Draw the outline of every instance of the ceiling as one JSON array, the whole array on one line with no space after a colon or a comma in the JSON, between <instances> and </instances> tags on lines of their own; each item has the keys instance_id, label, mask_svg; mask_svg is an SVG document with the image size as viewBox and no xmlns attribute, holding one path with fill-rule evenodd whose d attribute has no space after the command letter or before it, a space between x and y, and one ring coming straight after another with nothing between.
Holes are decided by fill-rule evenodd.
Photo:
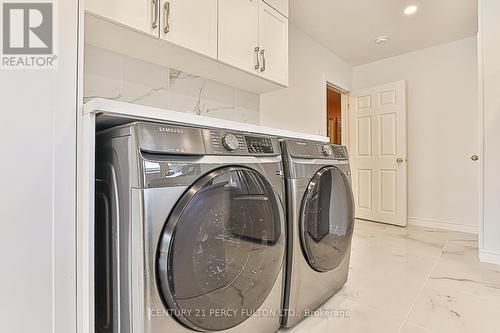
<instances>
[{"instance_id":1,"label":"ceiling","mask_svg":"<svg viewBox=\"0 0 500 333\"><path fill-rule=\"evenodd\" d=\"M358 65L409 52L477 35L477 0L290 0L291 23L352 65ZM389 42L382 46L375 44L374 39L382 34L390 37ZM418 5L418 11L409 17L403 13L404 9L410 5Z\"/></svg>"}]
</instances>

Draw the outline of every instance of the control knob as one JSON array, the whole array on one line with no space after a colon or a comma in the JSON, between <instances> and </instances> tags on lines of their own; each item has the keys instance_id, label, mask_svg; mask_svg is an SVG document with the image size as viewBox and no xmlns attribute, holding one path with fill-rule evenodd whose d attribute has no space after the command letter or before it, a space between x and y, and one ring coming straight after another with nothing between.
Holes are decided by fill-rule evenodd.
<instances>
[{"instance_id":1,"label":"control knob","mask_svg":"<svg viewBox=\"0 0 500 333\"><path fill-rule=\"evenodd\" d=\"M236 150L239 146L239 142L236 136L232 134L226 134L222 139L223 146L229 151L232 151Z\"/></svg>"},{"instance_id":2,"label":"control knob","mask_svg":"<svg viewBox=\"0 0 500 333\"><path fill-rule=\"evenodd\" d=\"M325 156L329 156L333 155L333 150L331 146L329 145L323 145L322 148L322 152Z\"/></svg>"}]
</instances>

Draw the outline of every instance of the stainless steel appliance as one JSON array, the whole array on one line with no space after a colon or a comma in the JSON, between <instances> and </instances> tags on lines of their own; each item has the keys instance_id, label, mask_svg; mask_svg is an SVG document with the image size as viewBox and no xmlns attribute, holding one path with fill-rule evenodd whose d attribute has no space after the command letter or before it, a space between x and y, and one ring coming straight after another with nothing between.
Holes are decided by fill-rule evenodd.
<instances>
[{"instance_id":1,"label":"stainless steel appliance","mask_svg":"<svg viewBox=\"0 0 500 333\"><path fill-rule=\"evenodd\" d=\"M274 137L227 131L149 123L132 123L99 133L96 142L96 203L95 248L96 268L95 275L96 331L106 333L151 333L203 331L250 332L274 332L279 328L282 297L285 238L284 184L280 142Z\"/></svg>"},{"instance_id":2,"label":"stainless steel appliance","mask_svg":"<svg viewBox=\"0 0 500 333\"><path fill-rule=\"evenodd\" d=\"M350 169L346 147L311 141L295 140L284 140L282 144L283 150L287 195L287 212L288 218L286 276L284 304L283 327L291 327L307 316L335 294L346 283L350 257L350 248L354 225L354 206L350 175Z\"/></svg>"}]
</instances>

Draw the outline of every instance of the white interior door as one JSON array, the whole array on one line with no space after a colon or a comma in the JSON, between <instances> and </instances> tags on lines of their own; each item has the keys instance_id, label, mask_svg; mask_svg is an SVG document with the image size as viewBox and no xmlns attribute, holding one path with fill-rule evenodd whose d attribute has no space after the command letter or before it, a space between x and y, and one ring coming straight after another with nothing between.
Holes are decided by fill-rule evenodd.
<instances>
[{"instance_id":1,"label":"white interior door","mask_svg":"<svg viewBox=\"0 0 500 333\"><path fill-rule=\"evenodd\" d=\"M217 59L217 14L218 0L161 0L160 33L161 38L204 55Z\"/></svg>"},{"instance_id":2,"label":"white interior door","mask_svg":"<svg viewBox=\"0 0 500 333\"><path fill-rule=\"evenodd\" d=\"M351 98L349 114L350 154L352 172L353 188L355 195L356 218L364 219L404 226L407 226L407 167L406 158L407 154L406 133L406 86L405 81L397 82L351 92Z\"/></svg>"}]
</instances>

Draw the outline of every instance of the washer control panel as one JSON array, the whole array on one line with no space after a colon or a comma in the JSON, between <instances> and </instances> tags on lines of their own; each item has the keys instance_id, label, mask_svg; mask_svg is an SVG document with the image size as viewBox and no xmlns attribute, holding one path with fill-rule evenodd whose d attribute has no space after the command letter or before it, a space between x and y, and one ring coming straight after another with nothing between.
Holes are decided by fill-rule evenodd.
<instances>
[{"instance_id":1,"label":"washer control panel","mask_svg":"<svg viewBox=\"0 0 500 333\"><path fill-rule=\"evenodd\" d=\"M316 146L317 152L320 153L321 157L326 158L328 158L338 160L344 160L348 159L348 157L347 150L345 146L330 144L324 144L317 143ZM313 156L315 155L317 154L313 154Z\"/></svg>"},{"instance_id":2,"label":"washer control panel","mask_svg":"<svg viewBox=\"0 0 500 333\"><path fill-rule=\"evenodd\" d=\"M325 156L329 157L327 156L332 156L333 154L334 153L331 145L327 145L327 144L322 146L322 152Z\"/></svg>"},{"instance_id":3,"label":"washer control panel","mask_svg":"<svg viewBox=\"0 0 500 333\"><path fill-rule=\"evenodd\" d=\"M342 160L348 159L348 157L347 148L344 146L332 145L329 146L332 148L332 155L333 155L335 159Z\"/></svg>"}]
</instances>

